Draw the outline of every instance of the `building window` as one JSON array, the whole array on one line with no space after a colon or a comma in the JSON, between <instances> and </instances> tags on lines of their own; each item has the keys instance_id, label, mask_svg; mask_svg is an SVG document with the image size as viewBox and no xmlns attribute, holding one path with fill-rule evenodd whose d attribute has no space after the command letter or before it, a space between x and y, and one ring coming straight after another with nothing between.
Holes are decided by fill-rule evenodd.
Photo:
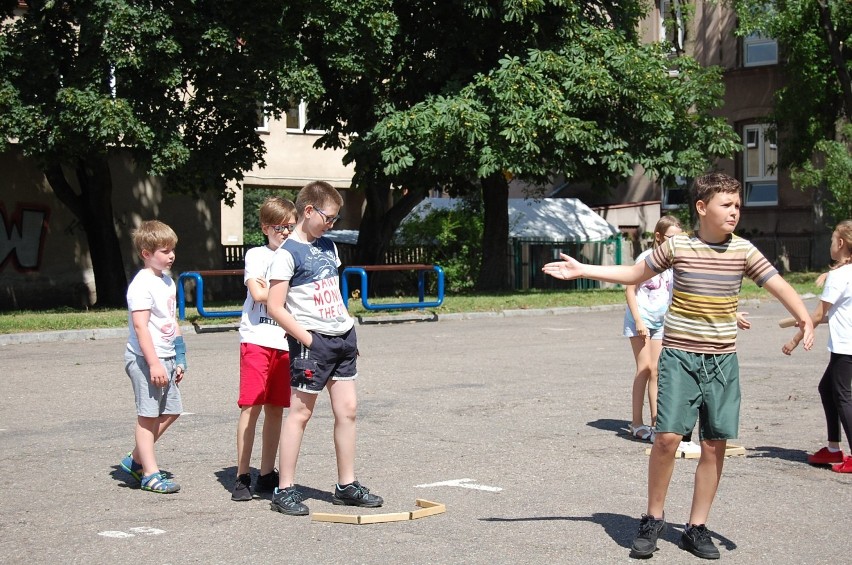
<instances>
[{"instance_id":1,"label":"building window","mask_svg":"<svg viewBox=\"0 0 852 565\"><path fill-rule=\"evenodd\" d=\"M763 124L744 126L743 133L743 169L745 206L770 206L778 204L777 159L777 144L766 137L770 126Z\"/></svg>"},{"instance_id":2,"label":"building window","mask_svg":"<svg viewBox=\"0 0 852 565\"><path fill-rule=\"evenodd\" d=\"M778 45L775 39L765 37L759 32L755 32L743 38L743 63L745 67L776 64L778 61Z\"/></svg>"},{"instance_id":3,"label":"building window","mask_svg":"<svg viewBox=\"0 0 852 565\"><path fill-rule=\"evenodd\" d=\"M682 0L659 0L659 41L669 47L670 51L676 54L683 53L684 37L684 30L682 9L681 8Z\"/></svg>"},{"instance_id":4,"label":"building window","mask_svg":"<svg viewBox=\"0 0 852 565\"><path fill-rule=\"evenodd\" d=\"M288 133L296 133L321 134L325 132L321 130L314 130L306 129L308 122L308 110L307 103L302 101L296 106L295 101L291 101L291 107L286 113L286 128Z\"/></svg>"},{"instance_id":5,"label":"building window","mask_svg":"<svg viewBox=\"0 0 852 565\"><path fill-rule=\"evenodd\" d=\"M269 117L265 110L265 104L258 102L256 110L257 118L255 131L265 133L269 133Z\"/></svg>"},{"instance_id":6,"label":"building window","mask_svg":"<svg viewBox=\"0 0 852 565\"><path fill-rule=\"evenodd\" d=\"M662 205L663 209L675 209L690 205L689 198L689 193L687 180L684 177L676 176L673 182L663 184L662 191L663 192Z\"/></svg>"}]
</instances>

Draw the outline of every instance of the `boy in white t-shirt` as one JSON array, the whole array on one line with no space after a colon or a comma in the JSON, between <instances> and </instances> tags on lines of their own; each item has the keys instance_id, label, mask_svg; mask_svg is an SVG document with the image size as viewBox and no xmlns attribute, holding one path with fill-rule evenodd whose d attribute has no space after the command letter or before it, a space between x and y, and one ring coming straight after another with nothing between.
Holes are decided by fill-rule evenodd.
<instances>
[{"instance_id":1,"label":"boy in white t-shirt","mask_svg":"<svg viewBox=\"0 0 852 565\"><path fill-rule=\"evenodd\" d=\"M290 406L290 378L288 346L284 330L268 315L266 302L268 294L267 271L275 253L293 230L296 219L296 209L293 202L273 195L263 202L259 210L261 229L268 241L267 245L250 249L245 256L244 282L247 288L240 326L240 381L238 405L241 409L237 430L237 475L231 499L235 501L247 501L252 499L250 463L257 421L262 409L264 413L262 437L261 465L255 488L256 492L271 492L278 486L279 476L274 467L279 441L284 408Z\"/></svg>"},{"instance_id":2,"label":"boy in white t-shirt","mask_svg":"<svg viewBox=\"0 0 852 565\"><path fill-rule=\"evenodd\" d=\"M129 338L125 353L125 370L131 380L135 396L137 415L135 431L135 447L120 463L121 468L140 481L142 490L165 494L179 492L180 486L159 469L154 452L154 444L183 411L181 395L178 386L185 374L187 366L185 345L176 317L176 285L167 272L174 263L177 236L169 226L156 220L143 222L133 234L133 243L144 262L144 268L139 271L128 287L127 296L129 315Z\"/></svg>"}]
</instances>

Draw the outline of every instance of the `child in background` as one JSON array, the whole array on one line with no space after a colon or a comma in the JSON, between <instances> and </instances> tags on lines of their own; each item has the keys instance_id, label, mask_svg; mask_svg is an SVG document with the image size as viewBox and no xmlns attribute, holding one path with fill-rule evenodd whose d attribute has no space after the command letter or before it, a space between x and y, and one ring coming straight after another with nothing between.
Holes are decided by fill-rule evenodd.
<instances>
[{"instance_id":1,"label":"child in background","mask_svg":"<svg viewBox=\"0 0 852 565\"><path fill-rule=\"evenodd\" d=\"M125 353L125 369L133 385L137 414L135 433L135 447L120 463L120 467L140 482L142 490L163 494L176 493L181 487L161 472L156 461L154 445L183 411L181 394L178 385L185 375L187 366L185 345L176 317L176 285L167 273L174 263L177 237L174 231L164 223L154 220L143 222L133 234L134 247L143 260L144 266L133 279L126 292L129 314L129 338Z\"/></svg>"},{"instance_id":2,"label":"child in background","mask_svg":"<svg viewBox=\"0 0 852 565\"><path fill-rule=\"evenodd\" d=\"M241 409L237 429L237 475L230 499L237 501L247 501L252 499L250 464L256 426L261 410L264 414L262 437L261 463L256 484L256 492L271 492L278 486L279 476L274 467L280 436L284 408L290 405L290 379L288 346L284 330L268 315L266 302L268 293L267 271L275 252L293 231L296 218L295 205L290 201L274 195L264 200L259 209L261 230L267 239L267 245L249 249L245 256L244 282L247 288L247 295L243 306L240 327L240 379L238 405Z\"/></svg>"},{"instance_id":3,"label":"child in background","mask_svg":"<svg viewBox=\"0 0 852 565\"><path fill-rule=\"evenodd\" d=\"M632 390L632 419L628 429L634 438L653 442L655 425L657 414L657 372L659 357L662 349L663 321L671 300L673 275L671 270L667 270L637 285L626 285L625 292L627 306L624 318L623 335L629 338L636 365L636 370ZM653 232L654 246L642 252L636 259L635 263L644 263L645 259L654 249L670 238L682 231L680 221L672 216L663 216L657 222ZM646 389L649 403L650 426L643 424L643 408Z\"/></svg>"},{"instance_id":4,"label":"child in background","mask_svg":"<svg viewBox=\"0 0 852 565\"><path fill-rule=\"evenodd\" d=\"M828 445L808 456L808 463L815 465L832 465L832 470L839 473L852 473L852 457L845 456L840 446L841 424L847 440L852 448L852 221L848 220L839 223L832 235L830 253L834 264L824 281L824 287L818 304L811 317L814 325L819 325L827 315L829 330L828 349L830 353L830 360L818 387L826 419ZM801 329L782 349L785 354L790 355L802 339L803 333Z\"/></svg>"}]
</instances>

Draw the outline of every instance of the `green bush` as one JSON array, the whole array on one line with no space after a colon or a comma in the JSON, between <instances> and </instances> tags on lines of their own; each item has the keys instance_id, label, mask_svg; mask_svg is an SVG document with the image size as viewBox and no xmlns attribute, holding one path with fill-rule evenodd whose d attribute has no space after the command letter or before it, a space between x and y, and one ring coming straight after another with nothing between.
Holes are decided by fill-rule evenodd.
<instances>
[{"instance_id":1,"label":"green bush","mask_svg":"<svg viewBox=\"0 0 852 565\"><path fill-rule=\"evenodd\" d=\"M446 276L446 291L456 293L472 290L481 264L481 246L483 230L483 215L477 204L470 201L463 200L459 206L449 209L434 209L422 218L409 218L403 223L398 232L399 241L402 245L423 246L429 250L429 262L442 266Z\"/></svg>"}]
</instances>

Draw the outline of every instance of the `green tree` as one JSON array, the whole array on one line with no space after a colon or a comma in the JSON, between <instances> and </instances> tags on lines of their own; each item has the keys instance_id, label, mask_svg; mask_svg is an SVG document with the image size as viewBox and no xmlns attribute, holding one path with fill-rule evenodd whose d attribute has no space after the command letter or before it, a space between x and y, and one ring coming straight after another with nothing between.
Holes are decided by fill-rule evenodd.
<instances>
[{"instance_id":1,"label":"green tree","mask_svg":"<svg viewBox=\"0 0 852 565\"><path fill-rule=\"evenodd\" d=\"M15 13L17 2L4 0L0 33L0 151L10 139L39 164L57 198L73 212L85 231L94 272L98 306L123 306L126 281L113 215L109 159L119 153L131 155L141 169L163 177L169 191L197 194L211 190L229 202L234 196L227 182L242 179L242 172L263 163L263 143L256 134L258 103L265 104L266 111L279 117L291 95L307 96L315 84L295 39L302 21L300 17L287 17L285 5L264 0L177 0L160 4L133 0L27 1L23 13Z\"/></svg>"},{"instance_id":2,"label":"green tree","mask_svg":"<svg viewBox=\"0 0 852 565\"><path fill-rule=\"evenodd\" d=\"M783 142L780 146L779 166L791 168L794 185L802 189L815 188L829 193L825 209L837 220L847 219L852 208L852 196L849 189L850 136L849 126L852 115L852 52L849 48L852 32L852 2L846 0L731 0L739 18L739 33L746 35L757 31L777 39L784 62L785 86L776 93L775 106L770 118Z\"/></svg>"},{"instance_id":3,"label":"green tree","mask_svg":"<svg viewBox=\"0 0 852 565\"><path fill-rule=\"evenodd\" d=\"M680 58L672 66L658 49L638 46L637 30L644 4L640 1L493 0L395 3L365 0L361 2L325 2L336 9L327 13L322 36L303 32L301 40L316 46L305 50L316 67L325 91L310 115L314 128L328 130L320 144L347 147L347 160L355 164L354 185L365 190L366 206L358 243L361 263L378 263L400 221L436 184L460 195L475 193L484 205L483 257L477 286L482 290L506 286L506 241L508 236L507 175L542 183L558 174L608 188L632 173L636 163L661 176L692 175L706 168L710 158L732 153L738 145L731 128L708 114L721 100L718 72L702 69L690 59ZM370 57L350 47L351 37L363 38L354 42L381 55ZM363 8L368 5L375 10L369 18Z\"/></svg>"},{"instance_id":4,"label":"green tree","mask_svg":"<svg viewBox=\"0 0 852 565\"><path fill-rule=\"evenodd\" d=\"M693 59L682 57L669 62L656 46L640 46L618 30L584 23L563 31L565 39L557 51L532 49L520 56L504 57L496 69L475 76L471 82L452 95L435 95L407 110L395 112L379 123L370 138L386 148L383 154L388 174L402 174L408 171L463 174L481 183L485 214L483 261L477 287L499 289L505 280L505 252L508 229L506 172L533 183L545 183L558 174L574 181L586 181L605 191L633 173L635 163L664 180L704 172L712 158L732 154L739 142L726 122L709 114L721 101L721 83L718 69L702 69Z\"/></svg>"},{"instance_id":5,"label":"green tree","mask_svg":"<svg viewBox=\"0 0 852 565\"><path fill-rule=\"evenodd\" d=\"M800 167L792 170L792 179L795 185L802 187L825 187L831 197L825 200L823 204L827 215L837 222L852 218L852 150L852 124L846 124L841 133L840 139L836 141L825 139L819 141L814 145L815 154L814 159L807 161Z\"/></svg>"}]
</instances>

